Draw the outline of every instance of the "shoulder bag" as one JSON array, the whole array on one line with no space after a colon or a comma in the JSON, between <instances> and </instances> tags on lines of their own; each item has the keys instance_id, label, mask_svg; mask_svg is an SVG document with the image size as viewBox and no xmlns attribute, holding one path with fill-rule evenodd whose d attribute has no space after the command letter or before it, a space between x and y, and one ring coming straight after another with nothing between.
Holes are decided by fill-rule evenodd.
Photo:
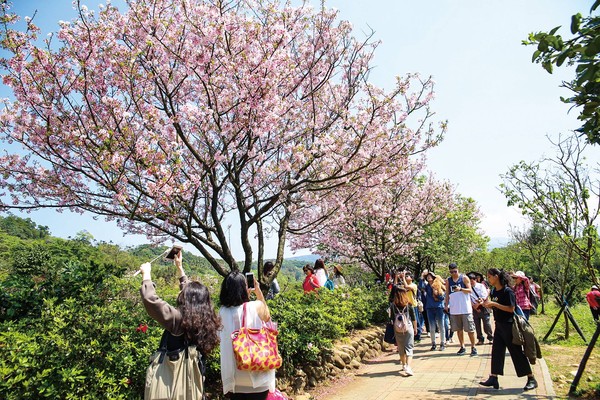
<instances>
[{"instance_id":1,"label":"shoulder bag","mask_svg":"<svg viewBox=\"0 0 600 400\"><path fill-rule=\"evenodd\" d=\"M144 396L144 400L173 400L177 399L196 400L204 400L204 374L205 370L201 355L195 345L189 346L184 337L178 337L165 330L162 336L159 348L150 358L150 365L147 370ZM172 350L168 349L168 344L179 343L178 348Z\"/></svg>"},{"instance_id":2,"label":"shoulder bag","mask_svg":"<svg viewBox=\"0 0 600 400\"><path fill-rule=\"evenodd\" d=\"M235 331L231 334L234 356L235 356L237 369L247 371L266 371L279 368L282 364L282 359L278 351L277 338L278 332L275 324L271 322L263 323L259 329L246 327L246 307L247 303L243 303L242 320L240 329Z\"/></svg>"}]
</instances>

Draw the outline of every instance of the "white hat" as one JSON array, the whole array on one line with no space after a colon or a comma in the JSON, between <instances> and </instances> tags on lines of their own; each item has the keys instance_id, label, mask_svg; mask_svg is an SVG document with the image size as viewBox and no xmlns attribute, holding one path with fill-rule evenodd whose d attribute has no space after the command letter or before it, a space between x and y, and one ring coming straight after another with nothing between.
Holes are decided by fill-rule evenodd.
<instances>
[{"instance_id":1,"label":"white hat","mask_svg":"<svg viewBox=\"0 0 600 400\"><path fill-rule=\"evenodd\" d=\"M522 271L517 271L511 275L514 277L516 277L520 278L525 279L526 277L525 273Z\"/></svg>"}]
</instances>

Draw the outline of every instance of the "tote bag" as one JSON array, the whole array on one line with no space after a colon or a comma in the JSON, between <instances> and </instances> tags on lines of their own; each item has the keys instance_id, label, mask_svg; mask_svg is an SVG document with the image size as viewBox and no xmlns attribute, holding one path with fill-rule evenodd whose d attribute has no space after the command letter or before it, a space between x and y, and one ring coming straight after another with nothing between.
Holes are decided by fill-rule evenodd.
<instances>
[{"instance_id":1,"label":"tote bag","mask_svg":"<svg viewBox=\"0 0 600 400\"><path fill-rule=\"evenodd\" d=\"M239 370L250 371L265 371L279 368L282 364L282 359L278 351L277 338L278 331L272 322L267 323L263 323L259 329L246 327L246 302L243 307L241 326L239 330L234 331L231 335L233 350L236 361L236 365Z\"/></svg>"},{"instance_id":2,"label":"tote bag","mask_svg":"<svg viewBox=\"0 0 600 400\"><path fill-rule=\"evenodd\" d=\"M201 358L201 354L197 351L196 346L189 346L183 338L174 336L169 332L165 330L161 339L160 347L150 358L150 365L147 370L145 387L144 400L173 400L177 399L204 400L204 365ZM181 345L176 350L167 350L168 341L175 342L180 341Z\"/></svg>"}]
</instances>

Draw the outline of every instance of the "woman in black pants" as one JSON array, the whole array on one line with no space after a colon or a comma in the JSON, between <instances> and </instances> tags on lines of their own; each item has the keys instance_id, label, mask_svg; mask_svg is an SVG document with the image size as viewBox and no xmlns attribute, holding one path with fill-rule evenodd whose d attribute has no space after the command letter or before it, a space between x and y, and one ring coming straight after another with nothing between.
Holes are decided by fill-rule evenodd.
<instances>
[{"instance_id":1,"label":"woman in black pants","mask_svg":"<svg viewBox=\"0 0 600 400\"><path fill-rule=\"evenodd\" d=\"M527 375L528 379L524 391L535 389L538 385L532 372L530 364L523 351L522 347L512 343L512 331L513 315L516 304L516 298L514 293L508 284L510 279L508 273L494 268L488 270L487 275L488 281L493 288L490 297L492 299L486 299L483 304L487 308L492 308L495 322L495 328L492 349L492 360L491 373L488 379L479 383L480 385L490 387L499 388L498 375L503 375L506 349L508 349L518 377Z\"/></svg>"}]
</instances>

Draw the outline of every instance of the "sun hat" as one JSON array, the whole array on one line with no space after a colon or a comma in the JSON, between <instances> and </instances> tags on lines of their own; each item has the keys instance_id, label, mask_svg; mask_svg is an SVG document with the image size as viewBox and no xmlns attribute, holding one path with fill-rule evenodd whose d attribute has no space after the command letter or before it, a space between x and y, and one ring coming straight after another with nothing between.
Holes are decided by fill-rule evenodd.
<instances>
[{"instance_id":1,"label":"sun hat","mask_svg":"<svg viewBox=\"0 0 600 400\"><path fill-rule=\"evenodd\" d=\"M336 270L341 273L343 270L341 265L335 265L334 268L334 270Z\"/></svg>"},{"instance_id":2,"label":"sun hat","mask_svg":"<svg viewBox=\"0 0 600 400\"><path fill-rule=\"evenodd\" d=\"M594 289L599 290L600 290L598 286L596 285L592 285L591 289L594 290Z\"/></svg>"},{"instance_id":3,"label":"sun hat","mask_svg":"<svg viewBox=\"0 0 600 400\"><path fill-rule=\"evenodd\" d=\"M510 276L515 277L516 277L520 278L525 279L526 277L525 273L522 271L517 271Z\"/></svg>"}]
</instances>

